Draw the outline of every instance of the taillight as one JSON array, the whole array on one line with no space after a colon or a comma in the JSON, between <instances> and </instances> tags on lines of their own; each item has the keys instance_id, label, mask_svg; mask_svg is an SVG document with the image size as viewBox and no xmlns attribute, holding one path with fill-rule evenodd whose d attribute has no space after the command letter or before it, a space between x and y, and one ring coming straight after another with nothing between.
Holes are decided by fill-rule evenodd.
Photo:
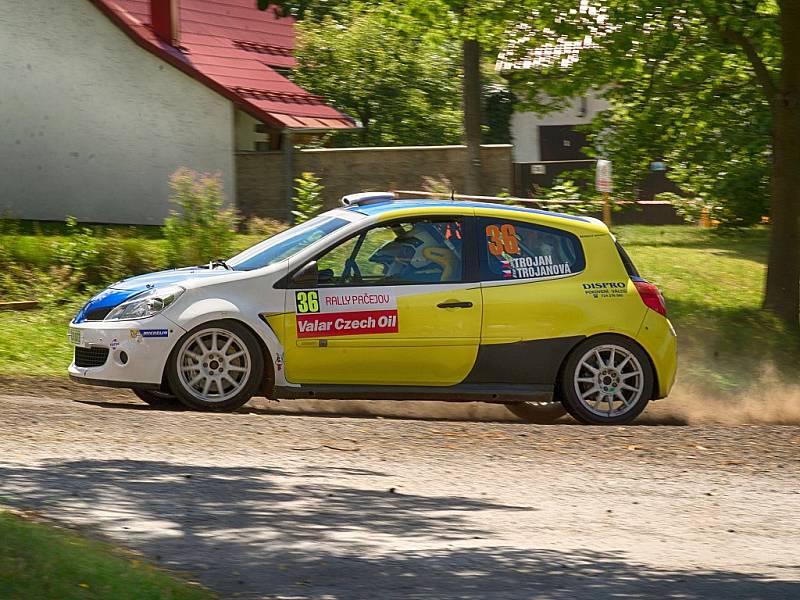
<instances>
[{"instance_id":1,"label":"taillight","mask_svg":"<svg viewBox=\"0 0 800 600\"><path fill-rule=\"evenodd\" d=\"M666 317L667 313L665 301L663 296L657 286L644 280L634 280L634 284L642 299L645 305L651 309Z\"/></svg>"}]
</instances>

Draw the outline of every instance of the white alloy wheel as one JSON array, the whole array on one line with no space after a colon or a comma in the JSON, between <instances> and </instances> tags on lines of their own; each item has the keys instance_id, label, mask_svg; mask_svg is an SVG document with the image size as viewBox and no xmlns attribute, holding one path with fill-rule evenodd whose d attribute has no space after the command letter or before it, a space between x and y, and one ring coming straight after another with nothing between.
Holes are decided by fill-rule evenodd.
<instances>
[{"instance_id":1,"label":"white alloy wheel","mask_svg":"<svg viewBox=\"0 0 800 600\"><path fill-rule=\"evenodd\" d=\"M236 334L224 328L213 327L196 331L185 340L178 350L176 357L178 379L183 390L192 397L204 403L222 403L236 396L248 385L252 368L253 359L246 343Z\"/></svg>"},{"instance_id":2,"label":"white alloy wheel","mask_svg":"<svg viewBox=\"0 0 800 600\"><path fill-rule=\"evenodd\" d=\"M591 414L608 419L623 416L637 406L645 390L646 383L644 370L638 358L627 348L613 344L604 344L590 349L581 356L574 371L573 384L576 396L582 406Z\"/></svg>"}]
</instances>

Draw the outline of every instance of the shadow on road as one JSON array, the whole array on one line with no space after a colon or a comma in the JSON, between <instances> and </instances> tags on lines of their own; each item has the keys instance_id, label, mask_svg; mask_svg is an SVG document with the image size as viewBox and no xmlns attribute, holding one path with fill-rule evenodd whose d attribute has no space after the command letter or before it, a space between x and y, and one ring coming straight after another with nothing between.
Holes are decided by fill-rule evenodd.
<instances>
[{"instance_id":1,"label":"shadow on road","mask_svg":"<svg viewBox=\"0 0 800 600\"><path fill-rule=\"evenodd\" d=\"M467 600L537 598L567 599L656 598L670 599L721 598L799 598L800 584L727 571L666 571L633 562L623 553L589 550L568 553L536 548L536 528L528 532L533 550L491 545L492 534L480 517L488 511L502 511L509 519L537 508L448 495L419 496L392 492L393 478L381 472L354 468L297 466L293 468L196 466L139 460L53 461L37 467L0 466L0 493L5 502L40 510L48 515L96 526L170 567L190 572L223 595L244 598L276 597L341 599L410 598Z\"/></svg>"}]
</instances>

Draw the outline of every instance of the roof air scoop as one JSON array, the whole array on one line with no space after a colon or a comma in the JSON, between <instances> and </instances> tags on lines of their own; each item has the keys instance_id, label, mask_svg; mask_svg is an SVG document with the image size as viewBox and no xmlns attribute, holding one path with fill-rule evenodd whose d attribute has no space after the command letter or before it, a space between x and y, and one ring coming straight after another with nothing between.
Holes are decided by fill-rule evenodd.
<instances>
[{"instance_id":1,"label":"roof air scoop","mask_svg":"<svg viewBox=\"0 0 800 600\"><path fill-rule=\"evenodd\" d=\"M392 201L396 199L396 196L394 192L364 192L362 193L358 193L346 195L341 198L340 202L344 207L355 206L363 206Z\"/></svg>"}]
</instances>

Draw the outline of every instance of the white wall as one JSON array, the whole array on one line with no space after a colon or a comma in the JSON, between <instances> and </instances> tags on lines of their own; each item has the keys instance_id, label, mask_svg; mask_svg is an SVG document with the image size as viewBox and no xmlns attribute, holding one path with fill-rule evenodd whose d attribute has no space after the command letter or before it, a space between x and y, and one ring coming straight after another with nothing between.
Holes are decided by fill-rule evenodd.
<instances>
[{"instance_id":1,"label":"white wall","mask_svg":"<svg viewBox=\"0 0 800 600\"><path fill-rule=\"evenodd\" d=\"M236 109L234 122L235 124L235 143L237 151L256 151L256 142L263 142L265 143L269 141L269 135L265 133L258 133L255 129L260 122L241 110Z\"/></svg>"},{"instance_id":2,"label":"white wall","mask_svg":"<svg viewBox=\"0 0 800 600\"><path fill-rule=\"evenodd\" d=\"M209 172L222 172L228 197L233 201L234 179L234 132L232 103L138 46L87 0L0 0L0 212L27 219L64 219L68 214L87 221L126 223L160 223L168 213L168 177L179 165Z\"/></svg>"},{"instance_id":3,"label":"white wall","mask_svg":"<svg viewBox=\"0 0 800 600\"><path fill-rule=\"evenodd\" d=\"M518 163L540 162L541 158L539 140L539 126L558 125L580 125L590 123L597 113L608 109L609 105L607 101L598 97L596 93L591 93L584 98L583 104L580 98L575 99L562 111L542 115L532 112L516 112L512 115L511 124L511 130L514 147L513 160Z\"/></svg>"}]
</instances>

